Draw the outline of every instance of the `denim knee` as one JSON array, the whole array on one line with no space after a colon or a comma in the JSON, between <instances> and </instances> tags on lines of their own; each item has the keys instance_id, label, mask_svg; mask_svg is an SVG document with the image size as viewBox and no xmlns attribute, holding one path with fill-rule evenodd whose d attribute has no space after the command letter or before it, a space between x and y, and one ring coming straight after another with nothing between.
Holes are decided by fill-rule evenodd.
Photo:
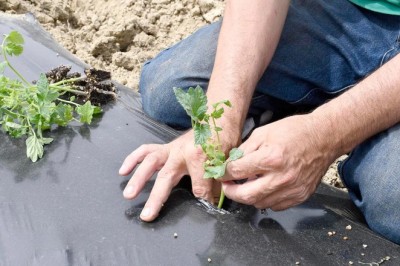
<instances>
[{"instance_id":1,"label":"denim knee","mask_svg":"<svg viewBox=\"0 0 400 266\"><path fill-rule=\"evenodd\" d=\"M340 167L340 173L349 190L350 196L356 205L362 212L370 228L395 243L400 244L400 209L397 204L400 202L400 164L398 159L400 152L400 124L399 124L371 138L363 143L353 151L349 157Z\"/></svg>"},{"instance_id":2,"label":"denim knee","mask_svg":"<svg viewBox=\"0 0 400 266\"><path fill-rule=\"evenodd\" d=\"M142 68L139 87L144 112L157 121L179 128L189 128L191 125L190 119L177 101L173 91L173 87L179 87L186 90L190 87L200 86L205 90L207 89L209 80L213 67L216 51L218 35L220 30L221 22L217 22L206 26L200 29L196 32L173 46L163 51L153 59L146 62Z\"/></svg>"}]
</instances>

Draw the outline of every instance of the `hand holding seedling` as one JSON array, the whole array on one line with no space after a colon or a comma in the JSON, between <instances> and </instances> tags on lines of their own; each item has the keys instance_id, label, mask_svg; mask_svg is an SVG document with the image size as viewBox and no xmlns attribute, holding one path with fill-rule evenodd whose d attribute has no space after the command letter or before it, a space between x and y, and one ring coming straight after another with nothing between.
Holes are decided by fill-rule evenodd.
<instances>
[{"instance_id":1,"label":"hand holding seedling","mask_svg":"<svg viewBox=\"0 0 400 266\"><path fill-rule=\"evenodd\" d=\"M207 110L207 101L201 87L195 90L193 88L187 98L183 97L180 101L187 102L191 106L189 112L196 116L193 120L193 126L196 130L190 130L185 134L170 143L162 145L158 144L143 145L131 153L124 161L119 171L121 175L129 175L137 165L140 164L129 181L124 191L124 197L128 199L133 199L138 195L155 172L159 171L149 198L140 216L143 221L152 221L157 217L162 205L168 198L173 187L177 185L181 178L185 175L190 175L192 182L192 187L193 193L196 197L205 199L210 202L214 202L214 194L219 193L213 185L213 178L217 178L223 175L226 165L225 153L220 150L228 147L227 143L232 141L233 137L227 132L224 136L220 136L219 143L211 141L207 143L212 134L211 128L215 128L214 123L211 121L220 117L224 113L221 109L221 105L230 104L225 100L214 105L213 109L214 115L206 114ZM204 119L208 120L209 124L202 124ZM202 152L205 148L206 153ZM197 143L204 145L195 145ZM217 132L221 131L217 128Z\"/></svg>"},{"instance_id":2,"label":"hand holding seedling","mask_svg":"<svg viewBox=\"0 0 400 266\"><path fill-rule=\"evenodd\" d=\"M316 136L313 131L317 128L312 122L308 115L299 115L286 118L254 130L250 137L238 147L245 153L242 158L228 164L222 187L227 197L235 201L262 209L282 210L301 203L310 197L320 182L321 178L337 155L329 151ZM238 184L232 181L246 179L248 180L242 184Z\"/></svg>"}]
</instances>

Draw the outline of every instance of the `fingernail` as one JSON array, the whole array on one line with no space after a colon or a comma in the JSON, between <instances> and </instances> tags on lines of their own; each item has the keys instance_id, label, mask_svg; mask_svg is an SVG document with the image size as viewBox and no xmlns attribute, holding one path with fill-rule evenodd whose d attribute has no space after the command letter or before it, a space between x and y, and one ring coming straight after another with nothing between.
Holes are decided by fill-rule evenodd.
<instances>
[{"instance_id":1,"label":"fingernail","mask_svg":"<svg viewBox=\"0 0 400 266\"><path fill-rule=\"evenodd\" d=\"M124 174L125 172L125 168L127 168L123 165L122 165L119 170L119 174Z\"/></svg>"},{"instance_id":2,"label":"fingernail","mask_svg":"<svg viewBox=\"0 0 400 266\"><path fill-rule=\"evenodd\" d=\"M131 186L127 186L124 190L123 195L126 196L131 196L134 192L134 186L130 185Z\"/></svg>"},{"instance_id":3,"label":"fingernail","mask_svg":"<svg viewBox=\"0 0 400 266\"><path fill-rule=\"evenodd\" d=\"M151 212L149 208L144 208L142 211L140 216L142 217L146 217L150 216L150 212Z\"/></svg>"}]
</instances>

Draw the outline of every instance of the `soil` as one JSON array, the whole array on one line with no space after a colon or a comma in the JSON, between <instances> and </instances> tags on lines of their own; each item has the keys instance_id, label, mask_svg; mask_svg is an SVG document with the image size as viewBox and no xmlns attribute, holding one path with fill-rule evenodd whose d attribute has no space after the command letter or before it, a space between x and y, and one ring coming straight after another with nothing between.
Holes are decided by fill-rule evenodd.
<instances>
[{"instance_id":1,"label":"soil","mask_svg":"<svg viewBox=\"0 0 400 266\"><path fill-rule=\"evenodd\" d=\"M141 66L147 60L154 57L157 53L182 39L205 24L218 20L222 14L224 6L223 0L34 0L0 0L0 11L8 13L20 14L29 12L34 14L40 23L55 39L59 43L79 58L93 67L111 72L113 79L137 91ZM323 181L336 187L343 187L336 170L337 163L333 163L323 180Z\"/></svg>"},{"instance_id":2,"label":"soil","mask_svg":"<svg viewBox=\"0 0 400 266\"><path fill-rule=\"evenodd\" d=\"M98 106L107 104L109 102L114 101L117 97L116 90L114 84L110 81L111 73L107 71L94 69L94 68L89 69L85 69L85 74L84 78L80 73L76 72L70 73L71 67L62 65L58 67L53 69L46 73L46 76L51 83L59 82L65 80L73 78L83 78L72 83L74 88L75 89L82 92L87 94L85 95L75 95L78 101L83 102L90 101L94 105ZM69 93L62 96L67 99L72 96L72 93Z\"/></svg>"}]
</instances>

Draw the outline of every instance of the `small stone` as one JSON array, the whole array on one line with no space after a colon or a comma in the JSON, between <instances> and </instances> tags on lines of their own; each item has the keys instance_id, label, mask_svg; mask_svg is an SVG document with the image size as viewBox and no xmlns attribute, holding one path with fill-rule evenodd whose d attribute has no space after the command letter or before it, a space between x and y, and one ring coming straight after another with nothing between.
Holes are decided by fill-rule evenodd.
<instances>
[{"instance_id":1,"label":"small stone","mask_svg":"<svg viewBox=\"0 0 400 266\"><path fill-rule=\"evenodd\" d=\"M328 236L332 236L333 234L333 233L329 231L328 234Z\"/></svg>"},{"instance_id":2,"label":"small stone","mask_svg":"<svg viewBox=\"0 0 400 266\"><path fill-rule=\"evenodd\" d=\"M345 237L344 235L343 240L348 240L349 239L346 235Z\"/></svg>"},{"instance_id":3,"label":"small stone","mask_svg":"<svg viewBox=\"0 0 400 266\"><path fill-rule=\"evenodd\" d=\"M361 256L365 256L365 253L361 253Z\"/></svg>"},{"instance_id":4,"label":"small stone","mask_svg":"<svg viewBox=\"0 0 400 266\"><path fill-rule=\"evenodd\" d=\"M174 238L177 238L178 236L178 234L176 233L174 233Z\"/></svg>"},{"instance_id":5,"label":"small stone","mask_svg":"<svg viewBox=\"0 0 400 266\"><path fill-rule=\"evenodd\" d=\"M368 246L367 244L363 244L362 246L365 250Z\"/></svg>"},{"instance_id":6,"label":"small stone","mask_svg":"<svg viewBox=\"0 0 400 266\"><path fill-rule=\"evenodd\" d=\"M300 263L301 262L297 261L296 260L295 265L300 265Z\"/></svg>"},{"instance_id":7,"label":"small stone","mask_svg":"<svg viewBox=\"0 0 400 266\"><path fill-rule=\"evenodd\" d=\"M332 231L332 234L335 235L337 233L334 231Z\"/></svg>"},{"instance_id":8,"label":"small stone","mask_svg":"<svg viewBox=\"0 0 400 266\"><path fill-rule=\"evenodd\" d=\"M352 228L352 226L351 225L347 225L346 228L346 230L351 230Z\"/></svg>"},{"instance_id":9,"label":"small stone","mask_svg":"<svg viewBox=\"0 0 400 266\"><path fill-rule=\"evenodd\" d=\"M208 263L211 263L212 262L211 258L209 258L207 259Z\"/></svg>"},{"instance_id":10,"label":"small stone","mask_svg":"<svg viewBox=\"0 0 400 266\"><path fill-rule=\"evenodd\" d=\"M387 261L391 259L391 257L390 256L386 256L384 259Z\"/></svg>"},{"instance_id":11,"label":"small stone","mask_svg":"<svg viewBox=\"0 0 400 266\"><path fill-rule=\"evenodd\" d=\"M355 263L353 261L349 261L349 265L353 265Z\"/></svg>"}]
</instances>

